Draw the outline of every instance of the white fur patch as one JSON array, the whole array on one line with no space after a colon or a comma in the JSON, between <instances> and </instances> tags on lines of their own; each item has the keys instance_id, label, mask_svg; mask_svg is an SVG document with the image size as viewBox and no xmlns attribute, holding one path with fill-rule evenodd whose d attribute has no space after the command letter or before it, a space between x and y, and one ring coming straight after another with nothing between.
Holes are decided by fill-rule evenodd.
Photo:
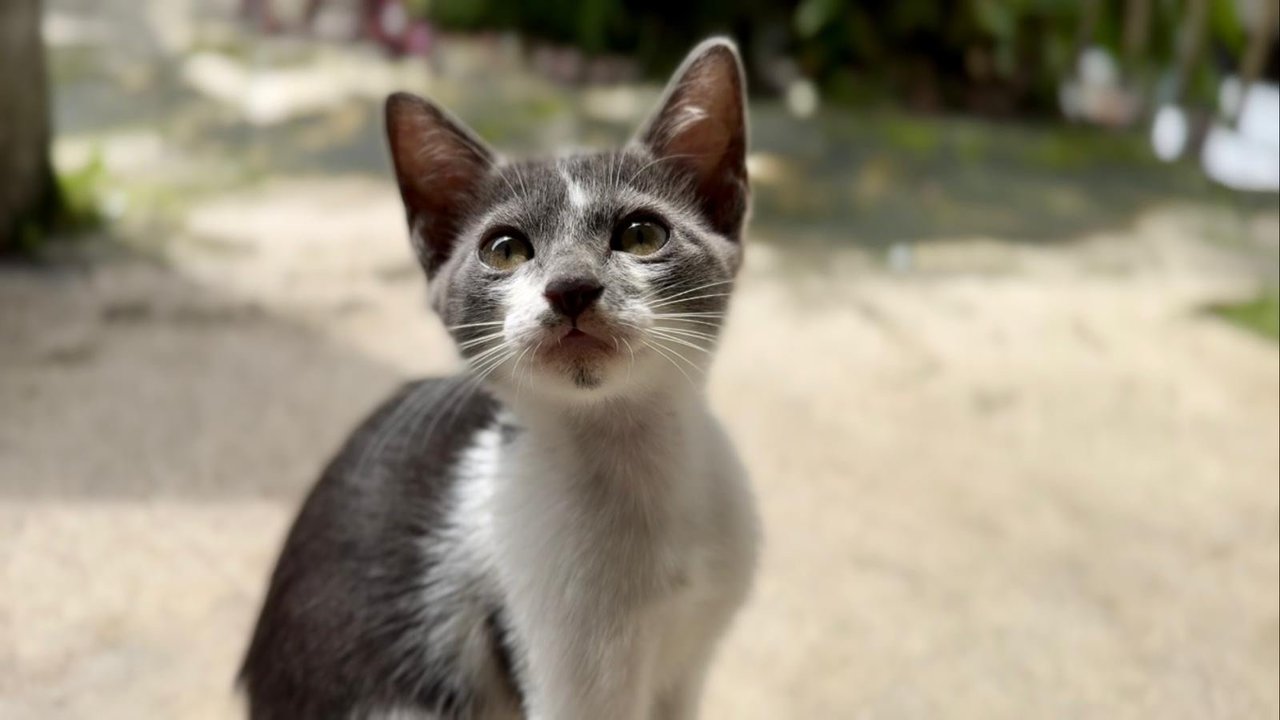
<instances>
[{"instance_id":1,"label":"white fur patch","mask_svg":"<svg viewBox=\"0 0 1280 720\"><path fill-rule=\"evenodd\" d=\"M570 203L576 210L580 211L586 208L588 201L588 196L584 188L566 171L562 170L561 175L566 182L568 198Z\"/></svg>"},{"instance_id":2,"label":"white fur patch","mask_svg":"<svg viewBox=\"0 0 1280 720\"><path fill-rule=\"evenodd\" d=\"M757 527L743 471L726 438L697 395L676 392L636 403L627 414L596 406L589 419L565 419L562 408L528 398L513 409L527 428L511 445L500 449L498 478L492 498L495 564L513 625L524 646L531 718L585 720L604 717L646 720L661 708L673 717L693 717L702 682L717 641L747 591L754 563ZM615 444L638 417L662 418L640 426L662 428L655 436L633 446Z\"/></svg>"}]
</instances>

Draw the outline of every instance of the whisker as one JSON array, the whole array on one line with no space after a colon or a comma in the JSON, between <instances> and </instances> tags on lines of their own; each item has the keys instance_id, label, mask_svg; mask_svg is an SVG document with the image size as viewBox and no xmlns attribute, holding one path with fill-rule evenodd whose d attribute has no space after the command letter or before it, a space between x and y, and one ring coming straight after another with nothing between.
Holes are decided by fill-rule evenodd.
<instances>
[{"instance_id":1,"label":"whisker","mask_svg":"<svg viewBox=\"0 0 1280 720\"><path fill-rule=\"evenodd\" d=\"M380 433L361 455L356 471L357 475L363 475L369 462L380 457L387 442L394 436L398 434L398 429L406 417L417 414L415 404L419 399L419 395L433 386L423 385L410 394L395 411Z\"/></svg>"},{"instance_id":2,"label":"whisker","mask_svg":"<svg viewBox=\"0 0 1280 720\"><path fill-rule=\"evenodd\" d=\"M530 363L526 368L526 376L527 374L532 383L533 375L533 364L532 359ZM535 347L533 351L533 356L536 357L538 352L539 352L543 341L539 341Z\"/></svg>"},{"instance_id":3,"label":"whisker","mask_svg":"<svg viewBox=\"0 0 1280 720\"><path fill-rule=\"evenodd\" d=\"M636 362L634 349L625 337L622 337L622 341L628 348L630 355L630 362L628 365L628 383L630 383L631 379L632 370Z\"/></svg>"},{"instance_id":4,"label":"whisker","mask_svg":"<svg viewBox=\"0 0 1280 720\"><path fill-rule=\"evenodd\" d=\"M707 348L702 347L691 342L672 335L668 335L656 330L650 332L657 337L668 341L677 343L708 354L711 354L713 351ZM674 349L668 348L674 352Z\"/></svg>"},{"instance_id":5,"label":"whisker","mask_svg":"<svg viewBox=\"0 0 1280 720\"><path fill-rule=\"evenodd\" d=\"M444 329L451 331L454 330L458 330L466 328L488 326L501 325L505 324L505 321L489 321L483 322L470 323L452 326L448 326Z\"/></svg>"},{"instance_id":6,"label":"whisker","mask_svg":"<svg viewBox=\"0 0 1280 720\"><path fill-rule=\"evenodd\" d=\"M517 399L519 399L522 387L522 377L519 373L521 363L525 357L530 351L530 347L526 347L525 349L516 360L513 370L513 374L516 378L517 382Z\"/></svg>"},{"instance_id":7,"label":"whisker","mask_svg":"<svg viewBox=\"0 0 1280 720\"><path fill-rule=\"evenodd\" d=\"M704 369L699 365L691 361L675 349L660 342L658 343L666 350L672 353L685 362L690 365L690 367L701 373ZM663 338L665 339L672 340L672 338ZM696 346L690 346L699 349Z\"/></svg>"},{"instance_id":8,"label":"whisker","mask_svg":"<svg viewBox=\"0 0 1280 720\"><path fill-rule=\"evenodd\" d=\"M496 175L503 180L509 189L513 198L519 197L519 195L510 181L506 176L502 174L499 168L491 165L493 168Z\"/></svg>"},{"instance_id":9,"label":"whisker","mask_svg":"<svg viewBox=\"0 0 1280 720\"><path fill-rule=\"evenodd\" d=\"M619 153L614 155L611 161L609 170L610 188L615 189L620 185L621 177L622 159L622 155Z\"/></svg>"},{"instance_id":10,"label":"whisker","mask_svg":"<svg viewBox=\"0 0 1280 720\"><path fill-rule=\"evenodd\" d=\"M690 323L718 329L722 327L721 324L704 320L684 318L680 318L670 318L675 322ZM655 317L666 318L669 316L661 315Z\"/></svg>"},{"instance_id":11,"label":"whisker","mask_svg":"<svg viewBox=\"0 0 1280 720\"><path fill-rule=\"evenodd\" d=\"M655 165L662 162L671 160L680 159L700 157L700 154L674 154L655 159L642 167L628 179L627 184L629 185L634 182L637 177L646 170Z\"/></svg>"},{"instance_id":12,"label":"whisker","mask_svg":"<svg viewBox=\"0 0 1280 720\"><path fill-rule=\"evenodd\" d=\"M684 313L660 313L652 315L655 319L666 318L677 318L700 317L723 318L724 312L686 312Z\"/></svg>"},{"instance_id":13,"label":"whisker","mask_svg":"<svg viewBox=\"0 0 1280 720\"><path fill-rule=\"evenodd\" d=\"M487 376L491 371L516 355L517 350L511 350L505 354L499 354L491 357L484 362L476 365L473 372L482 377Z\"/></svg>"},{"instance_id":14,"label":"whisker","mask_svg":"<svg viewBox=\"0 0 1280 720\"><path fill-rule=\"evenodd\" d=\"M491 341L497 338L501 338L505 333L505 331L500 331L486 335L459 343L458 346L460 349Z\"/></svg>"},{"instance_id":15,"label":"whisker","mask_svg":"<svg viewBox=\"0 0 1280 720\"><path fill-rule=\"evenodd\" d=\"M674 299L690 293L720 285L732 284L736 280L730 279L728 280L716 281L687 289L675 294L661 299L666 300ZM647 299L652 297L662 290L669 288L660 288L659 290L647 294L643 299Z\"/></svg>"},{"instance_id":16,"label":"whisker","mask_svg":"<svg viewBox=\"0 0 1280 720\"><path fill-rule=\"evenodd\" d=\"M433 439L435 431L439 428L451 426L456 420L458 412L479 386L475 378L468 376L457 385L451 388L437 408L437 411L421 435L421 443L425 445ZM447 422L442 427L441 422L448 418Z\"/></svg>"},{"instance_id":17,"label":"whisker","mask_svg":"<svg viewBox=\"0 0 1280 720\"><path fill-rule=\"evenodd\" d=\"M517 181L521 188L522 193L527 196L528 195L528 191L523 179L521 172L520 172L518 163L512 163L509 165L516 177Z\"/></svg>"},{"instance_id":18,"label":"whisker","mask_svg":"<svg viewBox=\"0 0 1280 720\"><path fill-rule=\"evenodd\" d=\"M659 325L654 328L664 332L707 340L714 342L718 340L718 337L709 333L700 331Z\"/></svg>"},{"instance_id":19,"label":"whisker","mask_svg":"<svg viewBox=\"0 0 1280 720\"><path fill-rule=\"evenodd\" d=\"M474 372L480 366L484 365L487 361L500 354L509 347L507 343L503 343L494 347L487 349L477 355L464 359Z\"/></svg>"},{"instance_id":20,"label":"whisker","mask_svg":"<svg viewBox=\"0 0 1280 720\"><path fill-rule=\"evenodd\" d=\"M720 297L728 297L731 293L714 293L699 296L675 299L651 304L650 308L657 308L674 304L690 302L698 300Z\"/></svg>"},{"instance_id":21,"label":"whisker","mask_svg":"<svg viewBox=\"0 0 1280 720\"><path fill-rule=\"evenodd\" d=\"M642 340L642 342L663 357L675 367L695 389L697 387L693 380L675 360L662 349L659 348L657 342L652 343L647 340Z\"/></svg>"}]
</instances>

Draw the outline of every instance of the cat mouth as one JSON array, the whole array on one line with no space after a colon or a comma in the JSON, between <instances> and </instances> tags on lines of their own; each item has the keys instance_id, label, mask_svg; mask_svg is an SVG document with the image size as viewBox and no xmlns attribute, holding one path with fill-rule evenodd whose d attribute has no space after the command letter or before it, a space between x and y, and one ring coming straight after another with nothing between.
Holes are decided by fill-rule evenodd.
<instances>
[{"instance_id":1,"label":"cat mouth","mask_svg":"<svg viewBox=\"0 0 1280 720\"><path fill-rule=\"evenodd\" d=\"M590 349L598 346L599 348L612 347L596 336L577 327L573 327L564 332L557 342L558 346L566 348L575 348Z\"/></svg>"},{"instance_id":2,"label":"cat mouth","mask_svg":"<svg viewBox=\"0 0 1280 720\"><path fill-rule=\"evenodd\" d=\"M614 354L616 342L575 326L558 333L552 340L543 343L540 354L549 359L561 361L580 361L601 358Z\"/></svg>"}]
</instances>

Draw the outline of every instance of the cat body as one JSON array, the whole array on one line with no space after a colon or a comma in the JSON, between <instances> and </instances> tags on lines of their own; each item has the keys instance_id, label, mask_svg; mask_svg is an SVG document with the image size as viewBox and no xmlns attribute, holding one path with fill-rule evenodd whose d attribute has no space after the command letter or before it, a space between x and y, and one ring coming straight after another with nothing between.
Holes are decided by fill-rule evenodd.
<instances>
[{"instance_id":1,"label":"cat body","mask_svg":"<svg viewBox=\"0 0 1280 720\"><path fill-rule=\"evenodd\" d=\"M535 720L693 719L715 646L749 590L759 533L745 474L724 432L707 408L702 385L740 260L746 199L744 88L735 50L722 40L696 48L677 75L658 112L632 145L620 151L537 163L502 162L454 120L426 102L401 94L388 101L388 133L415 249L428 277L432 305L445 321L470 369L465 376L409 384L365 421L330 464L304 505L281 554L241 675L252 718L531 718Z\"/></svg>"}]
</instances>

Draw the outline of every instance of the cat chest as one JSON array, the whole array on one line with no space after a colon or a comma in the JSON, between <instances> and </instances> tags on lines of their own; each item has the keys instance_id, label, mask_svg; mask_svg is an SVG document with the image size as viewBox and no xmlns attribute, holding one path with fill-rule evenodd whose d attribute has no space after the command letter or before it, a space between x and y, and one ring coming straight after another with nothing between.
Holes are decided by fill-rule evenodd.
<instances>
[{"instance_id":1,"label":"cat chest","mask_svg":"<svg viewBox=\"0 0 1280 720\"><path fill-rule=\"evenodd\" d=\"M703 657L722 629L735 608L740 604L745 588L743 581L745 573L729 571L735 563L735 558L713 558L711 547L686 548L682 566L668 593L653 603L649 616L651 631L655 637L655 665L661 685L677 682L684 677L686 669L701 665Z\"/></svg>"}]
</instances>

